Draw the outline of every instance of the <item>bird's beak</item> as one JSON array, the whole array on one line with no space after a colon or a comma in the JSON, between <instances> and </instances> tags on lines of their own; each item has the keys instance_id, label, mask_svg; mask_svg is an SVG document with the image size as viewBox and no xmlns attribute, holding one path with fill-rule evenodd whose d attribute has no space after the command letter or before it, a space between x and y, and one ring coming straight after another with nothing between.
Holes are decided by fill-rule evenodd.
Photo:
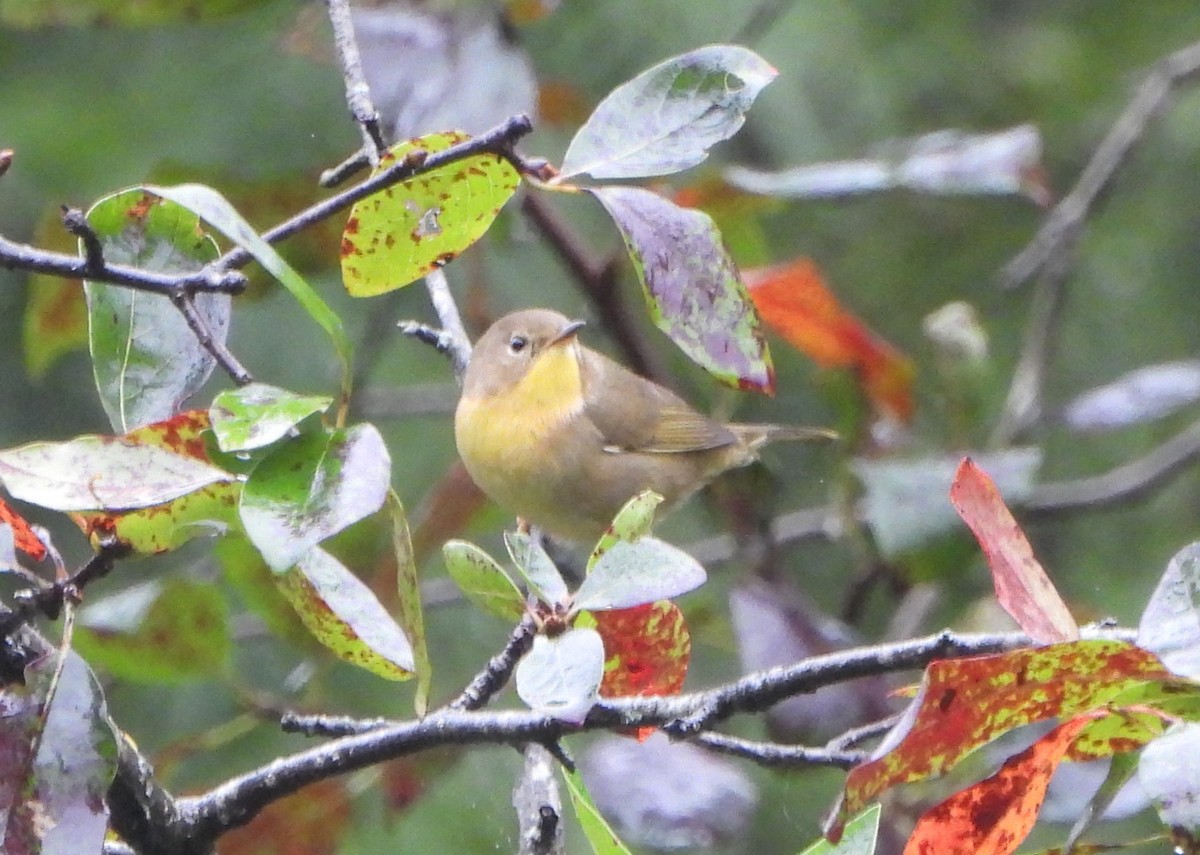
<instances>
[{"instance_id":1,"label":"bird's beak","mask_svg":"<svg viewBox=\"0 0 1200 855\"><path fill-rule=\"evenodd\" d=\"M579 330L587 324L582 320L575 320L569 322L561 328L559 332L549 341L547 346L553 346L573 339Z\"/></svg>"}]
</instances>

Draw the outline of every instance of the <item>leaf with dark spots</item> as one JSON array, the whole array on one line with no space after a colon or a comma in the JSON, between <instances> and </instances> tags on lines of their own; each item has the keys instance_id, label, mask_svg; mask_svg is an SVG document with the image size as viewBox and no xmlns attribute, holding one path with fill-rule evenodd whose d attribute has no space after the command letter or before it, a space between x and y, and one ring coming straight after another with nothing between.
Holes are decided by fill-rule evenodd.
<instances>
[{"instance_id":1,"label":"leaf with dark spots","mask_svg":"<svg viewBox=\"0 0 1200 855\"><path fill-rule=\"evenodd\" d=\"M905 855L1010 855L1025 839L1034 826L1051 777L1078 733L1088 722L1088 716L1066 722L1022 752L1009 759L995 775L950 797L924 814L918 822L904 850Z\"/></svg>"},{"instance_id":2,"label":"leaf with dark spots","mask_svg":"<svg viewBox=\"0 0 1200 855\"><path fill-rule=\"evenodd\" d=\"M350 428L302 435L275 448L252 472L241 495L240 516L247 534L272 569L279 572L293 565L315 545L382 507L390 487L390 457L381 436L372 425L362 424Z\"/></svg>"},{"instance_id":3,"label":"leaf with dark spots","mask_svg":"<svg viewBox=\"0 0 1200 855\"><path fill-rule=\"evenodd\" d=\"M415 668L413 650L408 639L368 587L335 558L320 548L307 549L297 564L275 578L280 590L296 611L301 620L317 640L343 660L388 679L398 680L412 678Z\"/></svg>"},{"instance_id":4,"label":"leaf with dark spots","mask_svg":"<svg viewBox=\"0 0 1200 855\"><path fill-rule=\"evenodd\" d=\"M481 154L376 192L354 205L343 235L341 260L344 285L352 296L373 296L399 288L447 264L481 237L519 185L520 175L508 161L493 154ZM470 138L461 131L432 134L394 146L381 158L379 170L391 168L414 151L439 152Z\"/></svg>"},{"instance_id":5,"label":"leaf with dark spots","mask_svg":"<svg viewBox=\"0 0 1200 855\"><path fill-rule=\"evenodd\" d=\"M621 232L639 278L654 321L689 357L722 381L737 388L774 393L774 371L757 312L711 218L703 212L685 209L646 189L619 186L587 189L605 208Z\"/></svg>"},{"instance_id":6,"label":"leaf with dark spots","mask_svg":"<svg viewBox=\"0 0 1200 855\"><path fill-rule=\"evenodd\" d=\"M1136 704L1145 700L1141 693L1172 679L1172 675L1153 654L1122 641L1085 640L1002 654L949 661L936 661L928 666L918 694L901 721L883 743L874 759L853 769L847 777L845 795L839 816L843 818L857 811L890 786L942 775L972 750L1017 727L1055 717L1068 717L1113 703Z\"/></svg>"},{"instance_id":7,"label":"leaf with dark spots","mask_svg":"<svg viewBox=\"0 0 1200 855\"><path fill-rule=\"evenodd\" d=\"M333 400L325 396L299 395L284 389L260 383L253 383L246 386L224 391L217 395L209 412L217 442L222 451L229 452L243 451L267 446L286 436L296 425L309 416L326 410Z\"/></svg>"}]
</instances>

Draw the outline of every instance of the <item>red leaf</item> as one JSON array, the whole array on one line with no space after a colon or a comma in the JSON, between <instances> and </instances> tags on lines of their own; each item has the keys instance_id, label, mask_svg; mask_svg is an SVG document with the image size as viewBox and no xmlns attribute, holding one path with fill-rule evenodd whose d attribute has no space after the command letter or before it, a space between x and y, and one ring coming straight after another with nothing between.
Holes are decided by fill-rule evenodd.
<instances>
[{"instance_id":1,"label":"red leaf","mask_svg":"<svg viewBox=\"0 0 1200 855\"><path fill-rule=\"evenodd\" d=\"M331 855L338 850L351 819L350 799L344 783L330 778L310 785L294 794L268 805L247 825L233 830L223 837L220 850L223 855Z\"/></svg>"},{"instance_id":2,"label":"red leaf","mask_svg":"<svg viewBox=\"0 0 1200 855\"><path fill-rule=\"evenodd\" d=\"M984 552L992 573L998 601L1025 632L1038 642L1052 643L1079 639L1079 629L1069 611L1033 553L1031 546L1004 502L992 480L968 458L963 458L950 489L950 499L960 516L972 531Z\"/></svg>"},{"instance_id":3,"label":"red leaf","mask_svg":"<svg viewBox=\"0 0 1200 855\"><path fill-rule=\"evenodd\" d=\"M42 561L46 555L46 547L24 518L15 512L7 503L0 499L0 522L7 523L12 530L15 546L36 561Z\"/></svg>"},{"instance_id":4,"label":"red leaf","mask_svg":"<svg viewBox=\"0 0 1200 855\"><path fill-rule=\"evenodd\" d=\"M800 259L772 267L743 271L743 277L762 319L786 340L822 366L850 368L857 373L864 392L875 407L905 421L911 418L913 409L912 386L914 367L904 355L878 336L842 307L824 282L819 269L809 258Z\"/></svg>"},{"instance_id":5,"label":"red leaf","mask_svg":"<svg viewBox=\"0 0 1200 855\"><path fill-rule=\"evenodd\" d=\"M904 850L904 855L1007 855L1015 850L1027 836L1035 823L1051 777L1075 737L1091 721L1089 716L1074 719L1060 726L1026 750L1010 758L995 775L945 800L921 817Z\"/></svg>"}]
</instances>

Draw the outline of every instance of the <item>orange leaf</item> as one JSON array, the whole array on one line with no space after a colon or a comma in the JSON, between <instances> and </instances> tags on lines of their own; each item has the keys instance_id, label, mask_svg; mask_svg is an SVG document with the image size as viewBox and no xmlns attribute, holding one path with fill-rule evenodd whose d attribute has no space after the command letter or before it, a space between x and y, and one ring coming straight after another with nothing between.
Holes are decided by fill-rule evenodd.
<instances>
[{"instance_id":1,"label":"orange leaf","mask_svg":"<svg viewBox=\"0 0 1200 855\"><path fill-rule=\"evenodd\" d=\"M598 692L602 697L659 696L677 694L684 683L690 657L690 637L682 613L674 603L668 600L662 600L632 608L591 612L603 641L606 658L604 677ZM656 728L638 728L634 733L640 742L648 737Z\"/></svg>"},{"instance_id":2,"label":"orange leaf","mask_svg":"<svg viewBox=\"0 0 1200 855\"><path fill-rule=\"evenodd\" d=\"M1051 777L1075 737L1091 719L1085 716L1070 721L1060 726L1026 750L1010 758L995 775L945 800L922 816L904 850L904 855L1006 855L1013 852L1027 836L1035 823Z\"/></svg>"},{"instance_id":3,"label":"orange leaf","mask_svg":"<svg viewBox=\"0 0 1200 855\"><path fill-rule=\"evenodd\" d=\"M44 560L47 551L45 546L26 520L10 507L7 503L0 499L0 522L8 524L12 531L15 547L36 561Z\"/></svg>"},{"instance_id":4,"label":"orange leaf","mask_svg":"<svg viewBox=\"0 0 1200 855\"><path fill-rule=\"evenodd\" d=\"M821 366L850 368L857 373L864 392L875 407L905 421L911 418L913 407L912 393L913 365L904 355L880 338L842 307L824 282L819 269L809 258L800 259L772 267L742 271L752 299L764 321L790 343L808 355Z\"/></svg>"},{"instance_id":5,"label":"orange leaf","mask_svg":"<svg viewBox=\"0 0 1200 855\"><path fill-rule=\"evenodd\" d=\"M1034 640L1045 644L1079 639L1079 627L1035 556L1030 545L990 477L969 458L963 458L950 489L950 499L959 515L972 531L985 555L991 570L999 603Z\"/></svg>"},{"instance_id":6,"label":"orange leaf","mask_svg":"<svg viewBox=\"0 0 1200 855\"><path fill-rule=\"evenodd\" d=\"M887 741L894 747L883 755L854 768L847 777L840 815L842 822L891 786L942 775L972 750L1017 727L1054 717L1065 717L1102 707L1125 691L1144 684L1171 680L1172 675L1153 654L1122 641L1086 640L996 655L935 662L928 665L917 700L905 716L905 730Z\"/></svg>"}]
</instances>

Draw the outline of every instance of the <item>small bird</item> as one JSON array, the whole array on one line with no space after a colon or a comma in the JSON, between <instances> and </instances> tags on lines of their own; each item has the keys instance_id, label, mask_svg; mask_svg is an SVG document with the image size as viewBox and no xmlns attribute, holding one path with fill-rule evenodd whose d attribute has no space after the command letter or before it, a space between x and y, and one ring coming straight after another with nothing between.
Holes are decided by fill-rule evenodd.
<instances>
[{"instance_id":1,"label":"small bird","mask_svg":"<svg viewBox=\"0 0 1200 855\"><path fill-rule=\"evenodd\" d=\"M675 393L632 372L579 342L576 335L584 323L542 308L514 312L496 321L475 344L455 416L455 439L460 456L475 483L500 506L551 534L574 541L594 541L603 533L624 503L647 488L663 495L665 509L677 504L726 470L752 463L766 442L836 437L826 429L762 424L722 424L697 412Z\"/></svg>"}]
</instances>

